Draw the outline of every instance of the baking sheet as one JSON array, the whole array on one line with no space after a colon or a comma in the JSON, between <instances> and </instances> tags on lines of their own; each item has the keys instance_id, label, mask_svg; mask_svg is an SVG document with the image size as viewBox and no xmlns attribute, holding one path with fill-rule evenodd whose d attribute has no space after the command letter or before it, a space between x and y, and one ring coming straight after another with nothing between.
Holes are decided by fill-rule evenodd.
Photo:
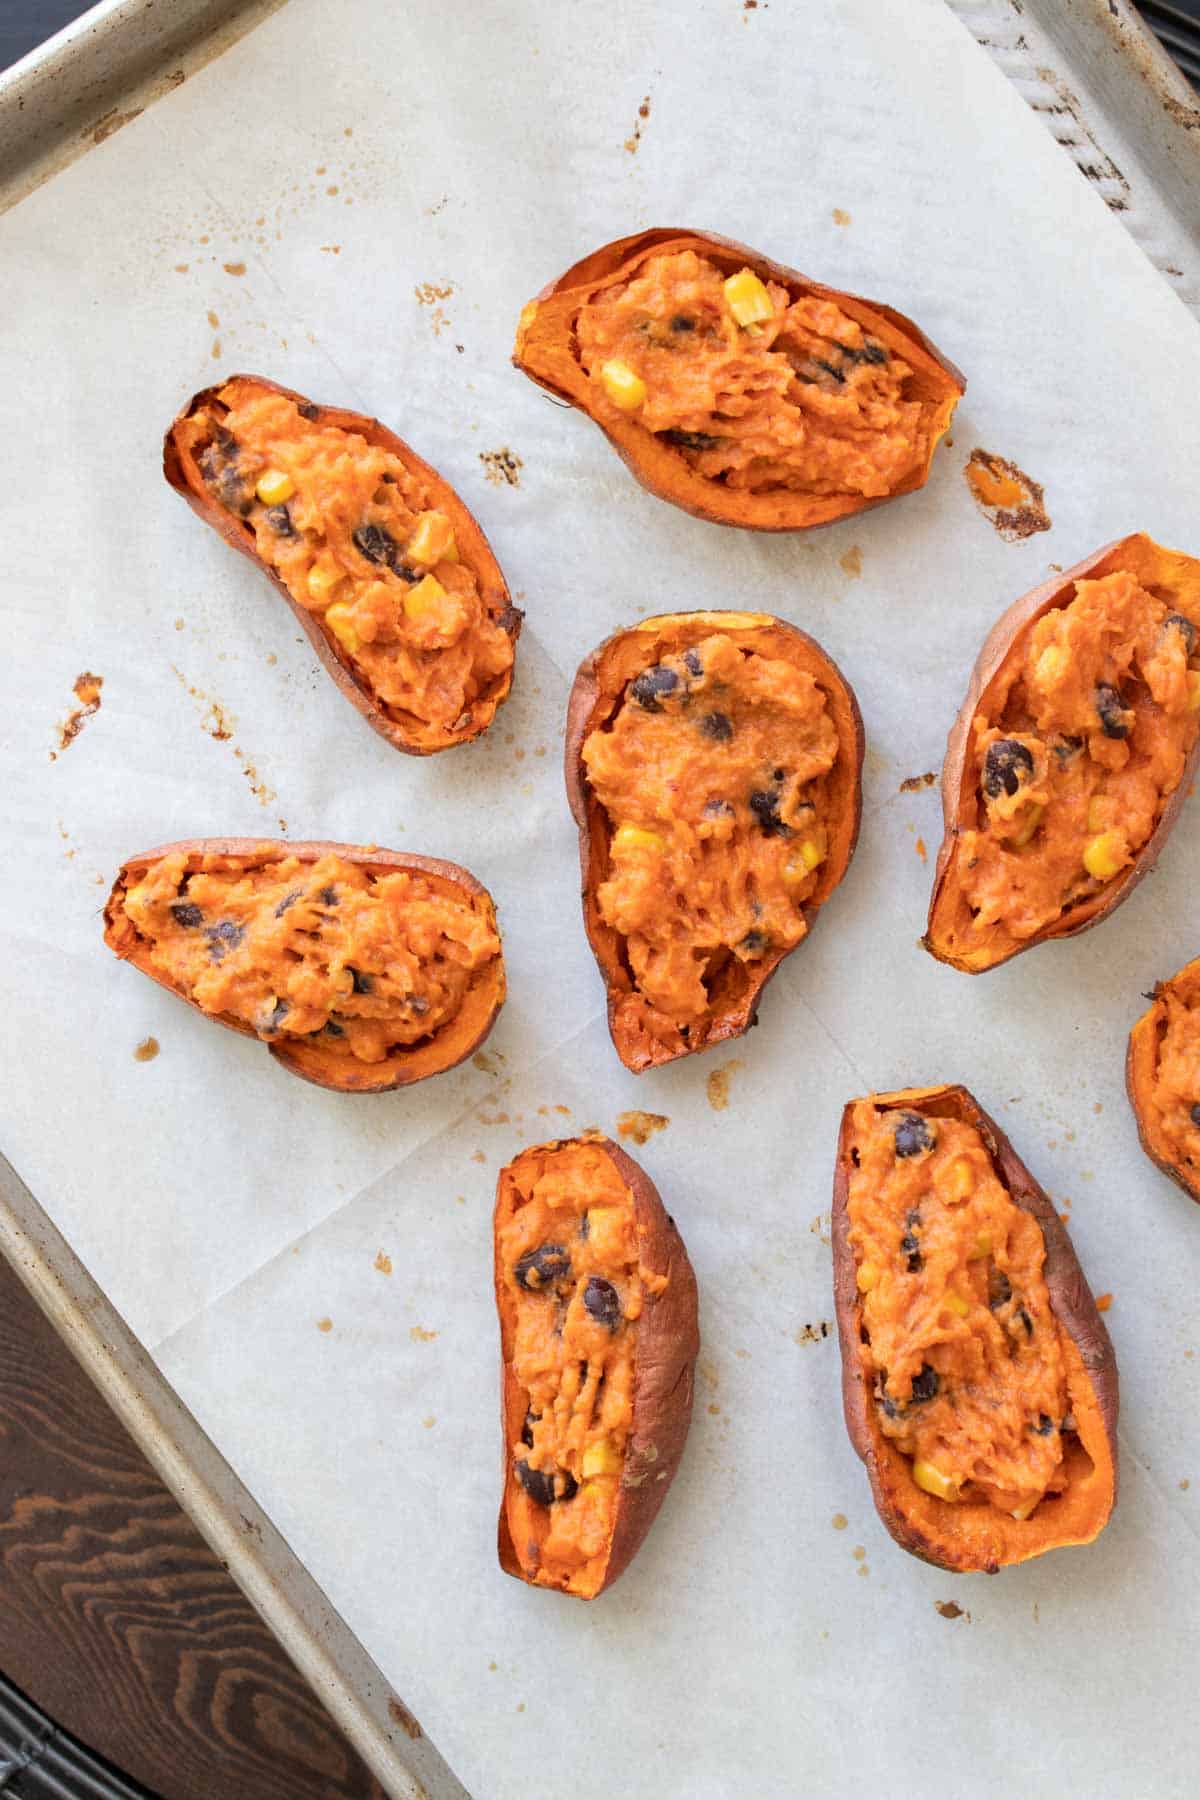
<instances>
[{"instance_id":1,"label":"baking sheet","mask_svg":"<svg viewBox=\"0 0 1200 1800\"><path fill-rule=\"evenodd\" d=\"M1101 932L969 983L916 950L938 829L934 792L899 794L901 779L934 768L979 637L1009 597L1100 542L1136 526L1188 548L1199 430L1179 404L1200 373L1196 325L940 3L607 8L328 8L297 1L1 222L8 636L3 741L8 836L38 884L5 883L7 1076L3 1142L67 1236L476 1795L524 1793L531 1757L566 1742L577 1792L838 1793L853 1785L984 1794L1016 1763L1026 1792L1057 1792L1066 1770L1101 1794L1145 1792L1190 1790L1197 1746L1186 1673L1195 1650L1195 1509L1194 1214L1140 1157L1120 1092L1119 1057L1143 987L1191 955L1197 853L1186 815L1155 876ZM1123 1503L1100 1544L996 1579L953 1580L905 1559L877 1526L840 1423L824 1225L836 1115L850 1092L942 1077L967 1079L1064 1207L1095 1287L1110 1288L1125 1394ZM636 1082L614 1062L578 917L574 855L556 759L562 707L574 662L609 629L671 604L768 605L816 633L856 685L868 728L867 813L857 863L812 940L772 983L761 1028L742 1044ZM720 229L909 310L971 377L953 437L924 493L808 540L763 542L687 520L641 495L586 421L554 409L506 365L519 304L579 252L624 230L666 220ZM670 1117L641 1153L685 1232L704 1290L702 1394L685 1468L633 1573L595 1608L572 1607L499 1577L492 1555L497 1463L487 1220L496 1166L522 1143L632 1107ZM386 750L315 670L275 598L168 494L156 470L160 429L191 388L237 366L382 415L443 469L478 512L528 610L517 693L482 745L417 766ZM303 1087L105 957L97 915L111 871L129 851L183 832L276 832L371 839L467 860L499 899L513 990L485 1062L407 1095L353 1101ZM1003 545L971 505L959 470L975 444L1013 458L1045 484L1053 531ZM105 675L102 707L65 751L55 737L83 668ZM481 455L519 456L519 486L491 485ZM707 1097L714 1068L729 1078L723 1111Z\"/></svg>"}]
</instances>

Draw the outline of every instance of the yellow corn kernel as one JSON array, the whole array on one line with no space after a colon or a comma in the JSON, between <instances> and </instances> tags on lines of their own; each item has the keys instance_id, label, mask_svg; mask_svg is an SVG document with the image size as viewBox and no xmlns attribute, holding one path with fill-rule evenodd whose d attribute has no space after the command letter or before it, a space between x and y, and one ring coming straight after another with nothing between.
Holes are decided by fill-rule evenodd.
<instances>
[{"instance_id":1,"label":"yellow corn kernel","mask_svg":"<svg viewBox=\"0 0 1200 1800\"><path fill-rule=\"evenodd\" d=\"M586 1212L587 1238L596 1254L602 1258L610 1251L619 1252L624 1242L623 1219L623 1209L616 1206L593 1206Z\"/></svg>"},{"instance_id":2,"label":"yellow corn kernel","mask_svg":"<svg viewBox=\"0 0 1200 1800\"><path fill-rule=\"evenodd\" d=\"M286 472L272 467L264 471L256 483L256 496L264 505L271 506L281 504L291 497L295 490L293 481Z\"/></svg>"},{"instance_id":3,"label":"yellow corn kernel","mask_svg":"<svg viewBox=\"0 0 1200 1800\"><path fill-rule=\"evenodd\" d=\"M774 307L769 292L759 277L750 268L744 268L724 281L723 289L727 303L738 325L745 328L771 320L774 315Z\"/></svg>"},{"instance_id":4,"label":"yellow corn kernel","mask_svg":"<svg viewBox=\"0 0 1200 1800\"><path fill-rule=\"evenodd\" d=\"M1040 1493L1011 1510L1011 1516L1018 1521L1023 1521L1028 1519L1044 1496Z\"/></svg>"},{"instance_id":5,"label":"yellow corn kernel","mask_svg":"<svg viewBox=\"0 0 1200 1800\"><path fill-rule=\"evenodd\" d=\"M1086 871L1097 880L1106 881L1116 876L1127 862L1127 844L1122 832L1109 830L1094 838L1088 843L1083 855L1083 861Z\"/></svg>"},{"instance_id":6,"label":"yellow corn kernel","mask_svg":"<svg viewBox=\"0 0 1200 1800\"><path fill-rule=\"evenodd\" d=\"M1100 833L1105 830L1106 824L1105 813L1107 809L1104 795L1094 795L1089 803L1087 817L1087 828L1089 832Z\"/></svg>"},{"instance_id":7,"label":"yellow corn kernel","mask_svg":"<svg viewBox=\"0 0 1200 1800\"><path fill-rule=\"evenodd\" d=\"M585 1480L592 1477L619 1474L623 1464L623 1456L611 1439L605 1436L584 1449L582 1460L582 1473Z\"/></svg>"},{"instance_id":8,"label":"yellow corn kernel","mask_svg":"<svg viewBox=\"0 0 1200 1800\"><path fill-rule=\"evenodd\" d=\"M622 824L615 832L612 845L614 853L621 854L636 850L643 850L661 855L667 847L664 838L656 832L643 827L631 824Z\"/></svg>"},{"instance_id":9,"label":"yellow corn kernel","mask_svg":"<svg viewBox=\"0 0 1200 1800\"><path fill-rule=\"evenodd\" d=\"M945 1474L933 1464L921 1458L915 1458L912 1467L913 1479L917 1486L934 1496L951 1503L955 1502L959 1499L958 1484L952 1477Z\"/></svg>"},{"instance_id":10,"label":"yellow corn kernel","mask_svg":"<svg viewBox=\"0 0 1200 1800\"><path fill-rule=\"evenodd\" d=\"M405 555L410 562L432 567L441 562L458 560L453 528L445 514L436 509L421 513L406 546Z\"/></svg>"},{"instance_id":11,"label":"yellow corn kernel","mask_svg":"<svg viewBox=\"0 0 1200 1800\"><path fill-rule=\"evenodd\" d=\"M970 1310L969 1303L954 1290L948 1290L944 1300L944 1307L958 1317L968 1317Z\"/></svg>"},{"instance_id":12,"label":"yellow corn kernel","mask_svg":"<svg viewBox=\"0 0 1200 1800\"><path fill-rule=\"evenodd\" d=\"M977 1234L974 1245L968 1258L969 1262L985 1259L993 1253L993 1234L985 1229Z\"/></svg>"},{"instance_id":13,"label":"yellow corn kernel","mask_svg":"<svg viewBox=\"0 0 1200 1800\"><path fill-rule=\"evenodd\" d=\"M939 1196L945 1204L954 1205L964 1202L971 1197L975 1183L974 1170L968 1157L957 1157L947 1168L939 1187Z\"/></svg>"},{"instance_id":14,"label":"yellow corn kernel","mask_svg":"<svg viewBox=\"0 0 1200 1800\"><path fill-rule=\"evenodd\" d=\"M403 609L409 618L415 620L437 610L447 597L447 591L434 575L425 575L421 581L407 591L403 600Z\"/></svg>"},{"instance_id":15,"label":"yellow corn kernel","mask_svg":"<svg viewBox=\"0 0 1200 1800\"><path fill-rule=\"evenodd\" d=\"M1188 710L1192 712L1200 712L1200 670L1189 670L1187 676L1188 698Z\"/></svg>"},{"instance_id":16,"label":"yellow corn kernel","mask_svg":"<svg viewBox=\"0 0 1200 1800\"><path fill-rule=\"evenodd\" d=\"M876 1264L869 1262L865 1262L858 1267L856 1279L859 1291L863 1293L871 1292L877 1284L880 1278L880 1270Z\"/></svg>"},{"instance_id":17,"label":"yellow corn kernel","mask_svg":"<svg viewBox=\"0 0 1200 1800\"><path fill-rule=\"evenodd\" d=\"M600 371L601 381L609 400L622 411L635 412L643 405L647 397L646 384L631 366L619 359L610 359L603 364Z\"/></svg>"},{"instance_id":18,"label":"yellow corn kernel","mask_svg":"<svg viewBox=\"0 0 1200 1800\"><path fill-rule=\"evenodd\" d=\"M1035 678L1040 685L1051 685L1061 677L1065 671L1068 659L1063 649L1052 643L1039 655L1035 669Z\"/></svg>"},{"instance_id":19,"label":"yellow corn kernel","mask_svg":"<svg viewBox=\"0 0 1200 1800\"><path fill-rule=\"evenodd\" d=\"M307 578L307 586L310 597L318 603L329 601L343 580L343 572L334 560L327 555L321 555L313 564L309 570Z\"/></svg>"},{"instance_id":20,"label":"yellow corn kernel","mask_svg":"<svg viewBox=\"0 0 1200 1800\"><path fill-rule=\"evenodd\" d=\"M1012 822L1012 826L1007 840L1014 848L1021 848L1029 843L1041 824L1045 809L1040 805L1031 802Z\"/></svg>"},{"instance_id":21,"label":"yellow corn kernel","mask_svg":"<svg viewBox=\"0 0 1200 1800\"><path fill-rule=\"evenodd\" d=\"M323 621L350 654L356 654L360 647L360 639L354 626L351 607L343 603L335 603L326 610Z\"/></svg>"}]
</instances>

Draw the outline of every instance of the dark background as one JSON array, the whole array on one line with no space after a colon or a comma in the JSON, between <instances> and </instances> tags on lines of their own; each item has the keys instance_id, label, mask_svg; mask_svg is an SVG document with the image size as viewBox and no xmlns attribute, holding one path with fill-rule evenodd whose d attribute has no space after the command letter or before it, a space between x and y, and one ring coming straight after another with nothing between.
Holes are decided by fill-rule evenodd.
<instances>
[{"instance_id":1,"label":"dark background","mask_svg":"<svg viewBox=\"0 0 1200 1800\"><path fill-rule=\"evenodd\" d=\"M5 68L87 9L75 0L0 0L0 69ZM1149 0L1139 8L1146 20L1159 34L1194 80L1200 81L1200 0L1170 0L1170 4L1158 4L1156 0Z\"/></svg>"}]
</instances>

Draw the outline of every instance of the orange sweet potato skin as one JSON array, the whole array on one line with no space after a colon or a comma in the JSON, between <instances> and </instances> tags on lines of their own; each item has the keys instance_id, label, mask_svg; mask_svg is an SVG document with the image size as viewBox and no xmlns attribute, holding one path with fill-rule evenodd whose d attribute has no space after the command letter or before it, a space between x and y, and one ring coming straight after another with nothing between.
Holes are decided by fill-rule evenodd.
<instances>
[{"instance_id":1,"label":"orange sweet potato skin","mask_svg":"<svg viewBox=\"0 0 1200 1800\"><path fill-rule=\"evenodd\" d=\"M877 1512L896 1542L919 1558L951 1572L993 1572L1058 1547L1092 1541L1106 1525L1117 1498L1119 1385L1114 1349L1067 1232L1051 1200L1022 1163L1005 1134L963 1086L952 1084L869 1096L876 1104L962 1120L979 1129L999 1176L1016 1204L1037 1219L1045 1244L1044 1273L1052 1309L1078 1354L1079 1382L1068 1390L1093 1467L1060 1500L1044 1502L1028 1521L1017 1521L989 1506L949 1505L923 1493L912 1480L909 1462L882 1433L861 1360L861 1308L855 1259L849 1236L848 1202L853 1101L844 1108L835 1167L831 1226L835 1314L841 1351L843 1408L850 1442L866 1467Z\"/></svg>"},{"instance_id":2,"label":"orange sweet potato skin","mask_svg":"<svg viewBox=\"0 0 1200 1800\"><path fill-rule=\"evenodd\" d=\"M166 844L128 859L118 872L104 910L104 940L113 953L199 1011L192 999L150 964L144 940L122 910L123 895L149 865L166 855L183 852L197 869L207 857L227 857L253 863L293 857L311 863L330 853L371 872L409 871L426 876L483 909L494 925L494 905L485 887L465 869L445 860L324 841L289 842L246 838L194 838ZM426 1042L395 1051L384 1064L344 1067L346 1060L307 1043L274 1040L266 1045L270 1054L285 1070L319 1086L341 1092L382 1093L405 1087L454 1067L476 1051L487 1038L506 996L505 971L501 954L451 1025ZM204 1016L245 1036L258 1036L246 1023L229 1015Z\"/></svg>"},{"instance_id":3,"label":"orange sweet potato skin","mask_svg":"<svg viewBox=\"0 0 1200 1800\"><path fill-rule=\"evenodd\" d=\"M592 1599L609 1588L626 1569L649 1532L681 1462L689 1430L694 1394L694 1370L700 1347L697 1280L681 1236L648 1175L625 1151L602 1134L588 1133L587 1141L601 1146L632 1193L642 1262L650 1272L669 1275L668 1285L659 1296L648 1295L638 1324L637 1369L633 1405L633 1424L619 1487L614 1531L603 1578L592 1595L574 1597ZM504 1497L510 1477L510 1446L519 1436L526 1409L522 1391L513 1377L508 1358L511 1328L504 1296L503 1272L496 1247L494 1281L501 1340L502 1477L498 1530L498 1560L503 1571L523 1581L528 1581L511 1540ZM498 1180L496 1210L499 1218L505 1170ZM580 1140L557 1140L542 1147L554 1150Z\"/></svg>"},{"instance_id":4,"label":"orange sweet potato skin","mask_svg":"<svg viewBox=\"0 0 1200 1800\"><path fill-rule=\"evenodd\" d=\"M808 927L846 873L856 848L862 808L861 773L865 744L861 715L851 685L812 637L787 622L767 614L701 611L660 615L610 637L580 663L568 702L564 752L564 776L569 805L578 830L583 915L588 938L605 984L610 1035L623 1064L636 1074L744 1034L754 1024L762 992L788 951L765 956L754 974L743 971L744 984L713 1017L703 1033L677 1034L669 1042L638 1031L630 1024L628 1003L634 991L618 934L601 916L595 894L607 871L610 835L606 814L592 793L581 754L589 732L611 714L621 695L610 686L609 667L627 643L645 642L645 667L666 650L678 650L714 631L726 632L747 644L796 661L816 675L828 695L838 729L841 806L819 886L803 910Z\"/></svg>"},{"instance_id":5,"label":"orange sweet potato skin","mask_svg":"<svg viewBox=\"0 0 1200 1800\"><path fill-rule=\"evenodd\" d=\"M1200 974L1200 958L1187 965L1168 981L1156 984L1150 1006L1131 1029L1126 1058L1126 1089L1137 1127L1141 1147L1150 1160L1194 1201L1200 1204L1200 1175L1174 1160L1170 1146L1161 1138L1148 1104L1156 1073L1160 1036L1166 1015L1164 991L1183 977L1194 979Z\"/></svg>"},{"instance_id":6,"label":"orange sweet potato skin","mask_svg":"<svg viewBox=\"0 0 1200 1800\"><path fill-rule=\"evenodd\" d=\"M956 850L961 833L978 825L980 803L971 750L974 717L987 711L989 691L1018 640L1047 612L1070 601L1075 582L1129 569L1146 586L1175 594L1187 593L1200 626L1200 561L1164 548L1142 533L1133 533L1108 544L1063 573L1055 575L1009 606L987 637L973 668L965 699L949 732L941 782L944 834L936 861L924 947L936 958L966 973L984 973L1039 943L1074 936L1104 921L1131 893L1154 866L1188 793L1200 754L1200 740L1193 749L1179 784L1168 798L1158 824L1129 869L1092 897L1028 939L1000 942L977 955L957 954L947 941L961 903L954 884Z\"/></svg>"},{"instance_id":7,"label":"orange sweet potato skin","mask_svg":"<svg viewBox=\"0 0 1200 1800\"><path fill-rule=\"evenodd\" d=\"M295 601L280 576L258 558L253 530L211 496L190 453L180 441L179 428L203 408L217 404L222 388L232 381L245 382L310 407L307 397L261 376L241 374L193 395L164 436L163 467L166 480L200 518L265 574L283 597L335 685L380 736L405 754L426 755L473 740L486 730L511 689L512 670L473 706L471 724L459 733L425 734L389 714L357 673L347 652L314 612ZM425 485L452 522L461 557L475 573L486 608L516 644L524 614L512 604L505 580L483 530L450 484L381 421L344 409L320 406L315 409L320 421L363 436L368 443L394 453Z\"/></svg>"},{"instance_id":8,"label":"orange sweet potato skin","mask_svg":"<svg viewBox=\"0 0 1200 1800\"><path fill-rule=\"evenodd\" d=\"M640 484L651 493L710 523L774 532L806 530L868 509L926 484L934 452L966 387L965 379L908 317L891 307L826 287L734 240L682 228L655 228L613 241L580 260L549 285L522 311L513 358L514 364L537 383L594 419ZM629 275L651 254L693 250L733 272L745 266L796 294L829 299L909 362L933 408L923 463L890 494L874 498L846 494L823 496L786 492L756 494L732 490L695 473L677 451L630 418L601 424L592 414L589 382L573 351L574 322L582 305L597 291Z\"/></svg>"}]
</instances>

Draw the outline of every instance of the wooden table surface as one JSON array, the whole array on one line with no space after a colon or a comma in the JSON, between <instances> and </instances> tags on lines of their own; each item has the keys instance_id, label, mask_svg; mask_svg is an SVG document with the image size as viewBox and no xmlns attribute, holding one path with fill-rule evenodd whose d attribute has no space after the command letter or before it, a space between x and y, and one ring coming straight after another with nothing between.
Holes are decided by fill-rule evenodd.
<instances>
[{"instance_id":1,"label":"wooden table surface","mask_svg":"<svg viewBox=\"0 0 1200 1800\"><path fill-rule=\"evenodd\" d=\"M69 1733L165 1800L386 1800L380 1787L237 1587L0 1257L0 1671Z\"/></svg>"}]
</instances>

